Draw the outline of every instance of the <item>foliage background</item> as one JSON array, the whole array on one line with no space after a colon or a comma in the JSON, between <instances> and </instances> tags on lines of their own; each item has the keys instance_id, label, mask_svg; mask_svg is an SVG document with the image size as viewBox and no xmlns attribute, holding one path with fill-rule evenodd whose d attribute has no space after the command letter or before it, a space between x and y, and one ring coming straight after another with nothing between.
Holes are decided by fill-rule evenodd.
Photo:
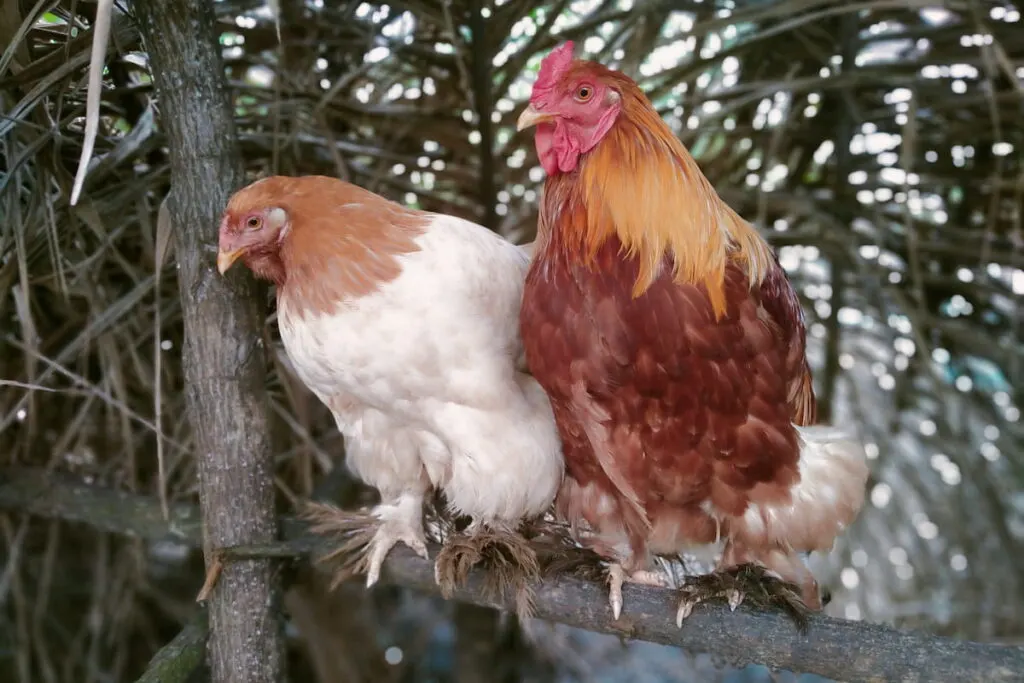
<instances>
[{"instance_id":1,"label":"foliage background","mask_svg":"<svg viewBox=\"0 0 1024 683\"><path fill-rule=\"evenodd\" d=\"M279 32L270 7L250 0L215 1L241 144L253 178L266 173L338 175L405 203L474 219L519 242L532 239L542 178L528 133L516 134L514 124L544 53L565 38L577 41L577 51L624 70L639 81L727 200L765 232L800 292L807 312L818 396L824 418L859 426L872 458L869 504L830 557L813 559L837 598L828 610L846 618L887 622L975 639L1021 641L1024 588L1024 506L1021 401L1020 299L1024 291L1022 136L1024 44L1019 8L1006 2L954 1L703 0L403 1L384 3L281 0ZM97 4L81 1L4 2L0 22L0 245L0 461L62 470L132 491L159 493L158 452L167 465L164 487L170 500L194 500L196 476L182 387L180 310L173 257L157 227L157 210L168 189L168 156L145 54L126 5L118 4L105 72L100 133L82 201L74 209L67 203L81 148L88 54ZM0 671L26 682L132 679L189 616L202 561L191 552L93 532L83 527L0 513ZM392 590L340 595L333 633L363 633L364 644L339 653L354 680L450 680L461 615L450 605ZM639 643L620 651L615 640L535 623L524 636L514 625L497 624L512 680L592 679L601 664L615 662L607 680L717 680L729 674L710 661ZM279 345L272 312L266 332L276 351L271 382L282 510L309 493L344 448L327 413L297 382ZM295 667L307 666L314 643L293 631Z\"/></svg>"}]
</instances>

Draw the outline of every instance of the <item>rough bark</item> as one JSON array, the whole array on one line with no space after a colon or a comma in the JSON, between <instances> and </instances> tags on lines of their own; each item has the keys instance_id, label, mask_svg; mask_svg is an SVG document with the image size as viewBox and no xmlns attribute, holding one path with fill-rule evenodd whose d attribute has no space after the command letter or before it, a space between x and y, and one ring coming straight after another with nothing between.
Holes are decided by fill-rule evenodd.
<instances>
[{"instance_id":1,"label":"rough bark","mask_svg":"<svg viewBox=\"0 0 1024 683\"><path fill-rule=\"evenodd\" d=\"M625 589L626 606L621 621L611 619L606 587L567 576L548 578L536 591L536 614L540 618L603 633L677 646L692 652L709 652L734 665L760 664L801 673L813 673L849 683L918 682L941 683L1024 683L1024 648L966 641L821 616L812 617L807 634L801 635L785 615L774 612L758 612L741 605L734 613L719 603L699 606L680 630L674 626L674 598L667 590L629 585ZM173 537L183 543L200 544L195 511L183 505L174 508L174 524L162 523L157 499L90 486L67 477L51 475L43 471L0 470L0 507L86 523L104 530L157 540ZM327 548L321 539L305 533L305 526L292 520L282 523L288 541L228 550L229 556L241 558L315 556ZM382 581L437 594L432 562L423 561L402 545L389 554ZM456 600L482 606L508 608L513 605L490 599L479 574L472 574L466 587L455 592Z\"/></svg>"},{"instance_id":2,"label":"rough bark","mask_svg":"<svg viewBox=\"0 0 1024 683\"><path fill-rule=\"evenodd\" d=\"M265 356L261 334L260 289L242 268L225 278L218 276L215 260L218 220L231 193L243 184L244 177L216 30L213 3L208 0L170 0L134 4L140 29L150 60L171 159L171 189L167 204L172 218L185 332L183 359L188 410L196 436L205 556L208 567L221 547L273 540L277 534L272 477L272 463L265 394ZM227 563L209 603L210 636L208 652L213 683L239 682L268 683L284 680L284 660L279 587L269 558Z\"/></svg>"}]
</instances>

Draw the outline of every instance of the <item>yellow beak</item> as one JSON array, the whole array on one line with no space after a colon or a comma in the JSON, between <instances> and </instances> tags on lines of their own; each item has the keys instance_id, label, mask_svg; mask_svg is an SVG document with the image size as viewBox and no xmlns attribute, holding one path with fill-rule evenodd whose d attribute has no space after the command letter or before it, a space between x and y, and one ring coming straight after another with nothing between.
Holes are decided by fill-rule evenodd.
<instances>
[{"instance_id":1,"label":"yellow beak","mask_svg":"<svg viewBox=\"0 0 1024 683\"><path fill-rule=\"evenodd\" d=\"M217 267L220 274L222 275L226 273L237 259L242 255L242 249L235 249L237 250L221 251L218 252L217 261Z\"/></svg>"},{"instance_id":2,"label":"yellow beak","mask_svg":"<svg viewBox=\"0 0 1024 683\"><path fill-rule=\"evenodd\" d=\"M537 109L532 105L528 105L526 109L522 112L517 121L517 131L521 131L526 128L534 126L540 123L552 120L554 116L550 114L542 112Z\"/></svg>"}]
</instances>

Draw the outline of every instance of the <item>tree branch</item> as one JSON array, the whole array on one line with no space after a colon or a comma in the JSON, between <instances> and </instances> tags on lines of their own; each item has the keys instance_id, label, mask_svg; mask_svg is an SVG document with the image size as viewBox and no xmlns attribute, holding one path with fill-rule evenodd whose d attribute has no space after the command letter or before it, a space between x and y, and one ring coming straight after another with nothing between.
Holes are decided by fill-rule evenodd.
<instances>
[{"instance_id":1,"label":"tree branch","mask_svg":"<svg viewBox=\"0 0 1024 683\"><path fill-rule=\"evenodd\" d=\"M204 658L204 651L208 635L208 620L206 610L201 610L189 621L178 635L156 653L142 675L135 683L189 683L196 669L201 666Z\"/></svg>"},{"instance_id":2,"label":"tree branch","mask_svg":"<svg viewBox=\"0 0 1024 683\"><path fill-rule=\"evenodd\" d=\"M227 546L271 541L278 533L273 484L273 463L265 385L266 361L262 333L262 288L246 273L238 272L222 279L214 267L219 218L231 194L244 183L242 162L218 39L213 3L208 0L169 0L133 4L150 61L170 155L171 189L166 201L172 223L185 334L183 358L188 414L196 436L205 559L209 568L218 549ZM231 563L221 575L209 603L210 635L208 648L213 682L277 683L285 678L284 634L282 629L280 580L269 558Z\"/></svg>"},{"instance_id":3,"label":"tree branch","mask_svg":"<svg viewBox=\"0 0 1024 683\"><path fill-rule=\"evenodd\" d=\"M710 652L737 666L756 663L798 672L813 673L851 683L890 681L928 681L932 683L1004 683L1024 681L1024 648L969 642L820 616L811 617L808 633L801 635L782 613L752 611L741 605L733 614L723 604L700 605L679 630L675 626L672 594L663 589L627 585L624 617L616 623L611 617L605 587L567 576L548 578L536 591L537 617L589 630L675 646L694 652ZM173 506L171 523L163 523L158 500L88 485L69 477L36 470L0 470L0 509L19 510L46 517L78 521L106 531L154 540L176 539L182 543L199 547L199 512L195 507L180 503ZM318 554L329 549L320 538L306 533L304 524L288 519L282 523L287 541L227 549L227 555L234 558L286 558ZM394 548L386 561L384 581L437 594L432 565L402 546ZM472 604L510 609L514 604L487 596L481 575L474 573L465 587L456 592L455 599Z\"/></svg>"}]
</instances>

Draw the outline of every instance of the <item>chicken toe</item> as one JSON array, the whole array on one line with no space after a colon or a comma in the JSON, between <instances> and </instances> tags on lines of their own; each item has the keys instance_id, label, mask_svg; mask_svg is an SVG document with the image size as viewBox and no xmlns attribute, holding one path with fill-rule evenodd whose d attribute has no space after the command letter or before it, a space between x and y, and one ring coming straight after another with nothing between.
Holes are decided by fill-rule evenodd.
<instances>
[{"instance_id":1,"label":"chicken toe","mask_svg":"<svg viewBox=\"0 0 1024 683\"><path fill-rule=\"evenodd\" d=\"M676 624L678 628L681 628L684 620L690 616L695 606L704 599L699 595L695 594L682 597L679 604L676 617Z\"/></svg>"},{"instance_id":2,"label":"chicken toe","mask_svg":"<svg viewBox=\"0 0 1024 683\"><path fill-rule=\"evenodd\" d=\"M686 586L680 591L683 595L680 600L676 616L676 624L680 629L683 623L691 614L696 605L708 599L717 598L723 598L727 601L730 611L734 611L743 601L745 597L744 592L735 588L722 588L716 591L712 590L704 590L691 586Z\"/></svg>"},{"instance_id":3,"label":"chicken toe","mask_svg":"<svg viewBox=\"0 0 1024 683\"><path fill-rule=\"evenodd\" d=\"M623 584L627 582L642 585L661 587L669 586L669 578L660 572L655 571L639 570L628 574L620 563L612 563L609 567L608 573L609 577L609 601L613 614L614 619L619 620L623 604L622 591Z\"/></svg>"},{"instance_id":4,"label":"chicken toe","mask_svg":"<svg viewBox=\"0 0 1024 683\"><path fill-rule=\"evenodd\" d=\"M622 589L625 577L625 573L621 565L617 563L612 563L609 568L608 578L609 582L609 603L612 610L614 619L618 620L620 616L623 604Z\"/></svg>"},{"instance_id":5,"label":"chicken toe","mask_svg":"<svg viewBox=\"0 0 1024 683\"><path fill-rule=\"evenodd\" d=\"M384 561L389 552L397 543L402 542L413 550L416 554L424 559L429 559L422 527L408 522L395 519L386 519L381 522L367 549L367 560L366 587L371 587L379 580L381 569Z\"/></svg>"},{"instance_id":6,"label":"chicken toe","mask_svg":"<svg viewBox=\"0 0 1024 683\"><path fill-rule=\"evenodd\" d=\"M745 596L743 592L735 589L729 589L724 592L731 611L735 611L737 607L741 604Z\"/></svg>"},{"instance_id":7,"label":"chicken toe","mask_svg":"<svg viewBox=\"0 0 1024 683\"><path fill-rule=\"evenodd\" d=\"M714 573L697 577L692 577L678 590L681 596L676 616L676 624L680 629L684 621L690 616L697 605L710 599L725 599L729 605L731 611L736 609L742 602L745 594Z\"/></svg>"},{"instance_id":8,"label":"chicken toe","mask_svg":"<svg viewBox=\"0 0 1024 683\"><path fill-rule=\"evenodd\" d=\"M677 614L677 626L681 627L683 621L690 615L697 604L715 599L724 600L732 612L745 602L758 609L777 608L787 613L801 631L806 627L808 607L801 598L801 591L795 584L781 579L769 570L756 563L744 563L707 574L689 577L679 590L681 598Z\"/></svg>"},{"instance_id":9,"label":"chicken toe","mask_svg":"<svg viewBox=\"0 0 1024 683\"><path fill-rule=\"evenodd\" d=\"M382 565L389 551L399 542L406 543L418 556L428 559L422 520L422 498L408 496L392 502L379 504L371 510L344 510L333 505L316 502L306 503L301 516L311 523L311 532L339 540L338 544L318 559L318 563L335 563L331 589L343 582L365 573L367 587L374 585L379 579Z\"/></svg>"}]
</instances>

